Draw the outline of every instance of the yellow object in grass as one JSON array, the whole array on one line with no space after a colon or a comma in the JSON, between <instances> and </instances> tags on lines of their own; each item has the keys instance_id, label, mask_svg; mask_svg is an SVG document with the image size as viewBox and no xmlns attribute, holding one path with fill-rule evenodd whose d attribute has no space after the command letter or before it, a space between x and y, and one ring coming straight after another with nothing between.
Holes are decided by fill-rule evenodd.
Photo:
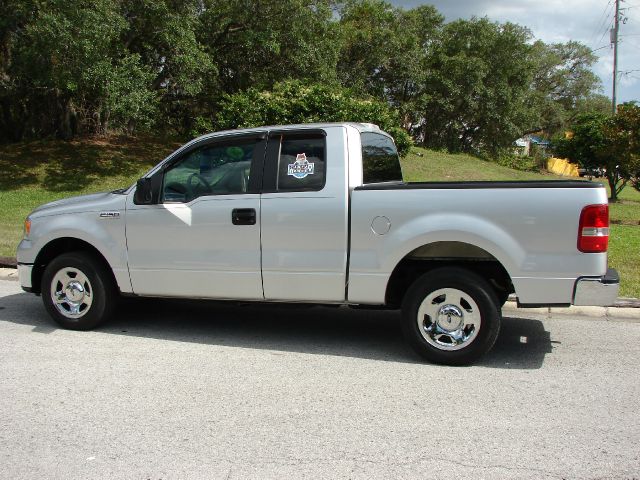
<instances>
[{"instance_id":1,"label":"yellow object in grass","mask_svg":"<svg viewBox=\"0 0 640 480\"><path fill-rule=\"evenodd\" d=\"M579 177L578 165L571 163L565 159L555 158L553 157L548 159L547 164L547 170L558 175L575 177Z\"/></svg>"}]
</instances>

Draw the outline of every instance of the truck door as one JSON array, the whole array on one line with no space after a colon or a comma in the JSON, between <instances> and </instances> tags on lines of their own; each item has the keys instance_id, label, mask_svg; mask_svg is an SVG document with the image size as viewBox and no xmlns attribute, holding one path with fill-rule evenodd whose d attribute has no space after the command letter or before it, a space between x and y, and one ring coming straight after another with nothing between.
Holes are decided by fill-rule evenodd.
<instances>
[{"instance_id":1,"label":"truck door","mask_svg":"<svg viewBox=\"0 0 640 480\"><path fill-rule=\"evenodd\" d=\"M263 299L260 265L260 190L266 140L263 135L216 137L200 142L177 156L155 173L152 181L158 188L157 201L152 205L134 205L132 192L127 201L126 229L129 270L134 293L144 295L236 299Z\"/></svg>"},{"instance_id":2,"label":"truck door","mask_svg":"<svg viewBox=\"0 0 640 480\"><path fill-rule=\"evenodd\" d=\"M271 132L269 136L261 201L262 239L262 267L264 295L267 300L312 301L342 301L345 297L347 254L347 224L346 131L344 127L333 127L322 130L308 130Z\"/></svg>"}]
</instances>

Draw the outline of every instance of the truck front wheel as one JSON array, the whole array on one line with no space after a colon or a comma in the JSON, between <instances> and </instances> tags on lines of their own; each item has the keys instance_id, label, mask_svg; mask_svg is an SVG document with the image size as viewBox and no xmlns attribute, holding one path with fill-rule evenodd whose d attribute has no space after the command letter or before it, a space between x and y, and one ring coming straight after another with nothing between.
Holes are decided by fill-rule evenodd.
<instances>
[{"instance_id":1,"label":"truck front wheel","mask_svg":"<svg viewBox=\"0 0 640 480\"><path fill-rule=\"evenodd\" d=\"M53 319L63 328L75 330L89 330L106 321L113 312L118 295L111 277L102 262L85 252L73 252L60 255L51 261L47 266L43 274L41 290L44 306Z\"/></svg>"},{"instance_id":2,"label":"truck front wheel","mask_svg":"<svg viewBox=\"0 0 640 480\"><path fill-rule=\"evenodd\" d=\"M431 362L450 365L460 365L469 364L491 349L494 344L500 329L501 315L497 297L493 289L483 278L472 272L461 268L446 267L433 270L425 274L413 283L406 294L402 304L403 332L408 343L417 353Z\"/></svg>"}]
</instances>

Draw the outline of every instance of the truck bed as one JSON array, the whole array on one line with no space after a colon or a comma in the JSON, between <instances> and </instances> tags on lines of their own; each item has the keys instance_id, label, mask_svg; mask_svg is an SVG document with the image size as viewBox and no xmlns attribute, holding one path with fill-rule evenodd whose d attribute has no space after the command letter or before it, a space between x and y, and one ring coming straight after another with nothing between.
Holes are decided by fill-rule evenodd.
<instances>
[{"instance_id":1,"label":"truck bed","mask_svg":"<svg viewBox=\"0 0 640 480\"><path fill-rule=\"evenodd\" d=\"M451 242L481 249L481 258L493 258L508 272L516 293L523 304L572 304L575 282L578 277L601 276L607 272L607 253L582 253L577 248L578 225L582 209L588 205L607 203L606 189L599 183L576 180L552 180L547 181L436 182L370 184L356 187L351 196L351 250L349 270L349 300L355 302L372 302L385 297L385 288L394 269L404 259L429 249L434 244L451 252ZM388 232L379 232L379 225L386 225L388 220Z\"/></svg>"}]
</instances>

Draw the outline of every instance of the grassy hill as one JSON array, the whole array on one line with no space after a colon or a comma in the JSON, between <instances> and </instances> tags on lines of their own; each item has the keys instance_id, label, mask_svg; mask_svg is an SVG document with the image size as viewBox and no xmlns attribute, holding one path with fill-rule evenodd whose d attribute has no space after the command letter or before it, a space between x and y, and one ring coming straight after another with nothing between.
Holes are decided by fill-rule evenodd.
<instances>
[{"instance_id":1,"label":"grassy hill","mask_svg":"<svg viewBox=\"0 0 640 480\"><path fill-rule=\"evenodd\" d=\"M16 247L21 237L24 217L37 205L72 195L110 190L130 185L145 172L181 144L179 140L148 137L133 138L123 137L110 137L105 139L95 139L70 142L54 141L42 141L0 146L0 256L14 256ZM463 154L451 154L415 148L402 162L406 181L502 180L528 180L561 178L554 175L518 171ZM619 270L623 280L621 295L640 297L640 193L628 186L622 193L620 202L611 206L612 230L610 244L610 264Z\"/></svg>"},{"instance_id":2,"label":"grassy hill","mask_svg":"<svg viewBox=\"0 0 640 480\"><path fill-rule=\"evenodd\" d=\"M0 146L0 243L0 256L13 256L22 234L23 220L35 206L65 197L87 193L112 190L130 185L150 168L182 144L174 139L111 137L107 139L96 139L67 142L50 140Z\"/></svg>"},{"instance_id":3,"label":"grassy hill","mask_svg":"<svg viewBox=\"0 0 640 480\"><path fill-rule=\"evenodd\" d=\"M408 156L403 159L402 165L404 178L408 181L457 181L512 180L550 180L563 178L555 175L520 171L501 166L496 163L484 160L464 154L452 154L420 148L413 148Z\"/></svg>"}]
</instances>

